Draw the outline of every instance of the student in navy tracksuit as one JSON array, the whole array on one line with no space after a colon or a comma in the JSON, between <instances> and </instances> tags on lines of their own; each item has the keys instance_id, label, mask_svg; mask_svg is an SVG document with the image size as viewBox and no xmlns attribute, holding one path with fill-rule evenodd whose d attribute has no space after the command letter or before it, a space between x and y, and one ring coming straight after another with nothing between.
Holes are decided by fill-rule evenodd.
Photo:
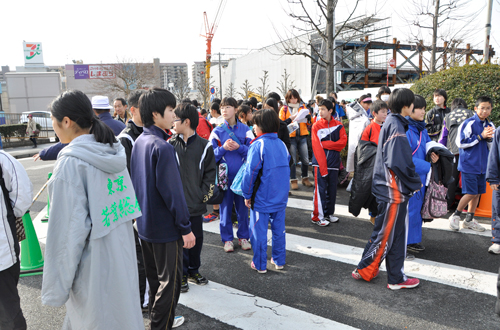
<instances>
[{"instance_id":1,"label":"student in navy tracksuit","mask_svg":"<svg viewBox=\"0 0 500 330\"><path fill-rule=\"evenodd\" d=\"M311 134L313 153L313 162L315 185L313 201L314 208L311 214L311 222L320 226L327 226L331 222L337 222L339 218L334 216L340 160L340 151L347 145L347 136L342 123L334 119L335 113L334 105L329 99L325 99L319 102L319 109L318 116L321 118L313 125Z\"/></svg>"},{"instance_id":2,"label":"student in navy tracksuit","mask_svg":"<svg viewBox=\"0 0 500 330\"><path fill-rule=\"evenodd\" d=\"M257 111L253 118L257 138L252 141L248 151L246 167L241 186L246 206L251 208L250 226L251 238L254 254L251 267L261 273L265 273L267 264L267 233L269 221L271 222L272 240L272 255L271 262L278 270L282 269L286 262L285 257L286 253L285 244L285 212L288 199L289 183L288 179L290 169L289 164L290 156L285 145L277 136L280 125L280 121L276 111L269 109Z\"/></svg>"},{"instance_id":3,"label":"student in navy tracksuit","mask_svg":"<svg viewBox=\"0 0 500 330\"><path fill-rule=\"evenodd\" d=\"M228 186L230 187L241 166L245 162L249 145L254 136L250 129L245 125L236 119L237 101L231 97L227 97L222 100L221 107L222 116L225 118L224 123L216 127L212 132L209 139L213 146L215 157L217 163L222 162L227 164L228 172ZM238 228L237 235L239 239L239 243L244 251L252 248L249 241L248 218L248 209L245 205L243 197L234 194L230 188L224 192L224 198L220 206L220 231L225 253L234 251L232 222L231 219L232 208L234 203L236 209L238 222Z\"/></svg>"},{"instance_id":4,"label":"student in navy tracksuit","mask_svg":"<svg viewBox=\"0 0 500 330\"><path fill-rule=\"evenodd\" d=\"M357 267L352 273L353 278L369 281L378 275L380 265L385 257L388 276L388 288L392 290L417 287L419 283L418 279L407 278L404 272L404 263L406 255L406 236L408 224L408 201L414 192L421 190L422 184L412 160L412 152L407 138L408 120L403 116L409 116L413 110L414 94L408 88L396 89L391 93L388 104L392 112L387 118L380 132L374 169L372 187L372 192L378 203L378 214L375 220L374 230L365 248L360 262Z\"/></svg>"},{"instance_id":5,"label":"student in navy tracksuit","mask_svg":"<svg viewBox=\"0 0 500 330\"><path fill-rule=\"evenodd\" d=\"M492 204L492 244L488 250L491 253L496 254L500 254L500 192L498 189L500 182L500 130L497 130L494 135L493 142L489 154L486 175L486 180L490 183L490 187L493 189Z\"/></svg>"},{"instance_id":6,"label":"student in navy tracksuit","mask_svg":"<svg viewBox=\"0 0 500 330\"><path fill-rule=\"evenodd\" d=\"M191 249L195 244L196 239L191 229L190 216L184 195L175 149L166 141L168 137L165 130L171 128L174 120L175 97L169 91L158 88L151 88L139 98L139 105L141 117L144 126L143 132L135 141L131 156L131 178L142 214L136 221L142 248L147 279L150 286L149 305L151 329L170 329L174 326L180 325L183 321L183 317L175 317L175 309L179 298L183 269L183 248Z\"/></svg>"},{"instance_id":7,"label":"student in navy tracksuit","mask_svg":"<svg viewBox=\"0 0 500 330\"><path fill-rule=\"evenodd\" d=\"M461 173L462 183L462 191L463 195L454 214L449 219L449 224L451 229L457 231L460 229L460 216L466 205L469 204L465 220L462 224L462 228L465 228L480 232L486 231L473 217L478 204L480 195L486 192L486 174L489 150L488 144L491 143L494 135L495 128L493 123L487 119L491 113L492 107L492 101L490 97L483 96L478 98L474 109L476 113L473 117L466 119L460 126L457 133L456 142L459 149L459 160L458 169Z\"/></svg>"}]
</instances>

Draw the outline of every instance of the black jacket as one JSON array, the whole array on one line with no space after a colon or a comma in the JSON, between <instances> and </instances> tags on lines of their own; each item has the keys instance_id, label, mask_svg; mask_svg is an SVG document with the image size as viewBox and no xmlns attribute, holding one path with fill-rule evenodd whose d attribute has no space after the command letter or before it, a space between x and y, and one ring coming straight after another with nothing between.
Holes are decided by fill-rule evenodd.
<instances>
[{"instance_id":1,"label":"black jacket","mask_svg":"<svg viewBox=\"0 0 500 330\"><path fill-rule=\"evenodd\" d=\"M446 107L445 109L438 107L440 106L436 106L428 112L425 117L426 127L428 134L432 141L438 142L444 122L446 114L450 113L450 108Z\"/></svg>"},{"instance_id":2,"label":"black jacket","mask_svg":"<svg viewBox=\"0 0 500 330\"><path fill-rule=\"evenodd\" d=\"M117 136L120 141L125 149L127 161L127 167L130 174L130 160L132 151L133 143L129 138L123 135L127 135L134 141L141 135L143 131L143 127L137 126L131 119L127 124L125 129L123 129L121 133Z\"/></svg>"},{"instance_id":3,"label":"black jacket","mask_svg":"<svg viewBox=\"0 0 500 330\"><path fill-rule=\"evenodd\" d=\"M177 154L181 179L187 206L191 216L199 216L207 212L206 203L212 196L214 192L216 173L216 163L212 144L195 133L189 137L186 144L181 135L175 134L168 142L174 147Z\"/></svg>"},{"instance_id":4,"label":"black jacket","mask_svg":"<svg viewBox=\"0 0 500 330\"><path fill-rule=\"evenodd\" d=\"M377 144L369 141L360 140L356 149L354 157L355 170L351 190L349 202L349 212L357 217L359 214L362 208L368 208L371 213L377 214L377 205L376 200L371 191L373 171L377 152Z\"/></svg>"},{"instance_id":5,"label":"black jacket","mask_svg":"<svg viewBox=\"0 0 500 330\"><path fill-rule=\"evenodd\" d=\"M447 148L438 143L429 142L426 146L426 161L431 162L432 172L432 177L433 181L438 183L440 182L446 187L455 180L452 175L453 170L454 156ZM439 161L435 163L432 163L431 158L431 154L432 152L436 153L439 157Z\"/></svg>"},{"instance_id":6,"label":"black jacket","mask_svg":"<svg viewBox=\"0 0 500 330\"><path fill-rule=\"evenodd\" d=\"M287 148L287 150L291 150L290 149L291 144L288 130L286 122L280 120L280 125L278 133L278 138L284 142Z\"/></svg>"}]
</instances>

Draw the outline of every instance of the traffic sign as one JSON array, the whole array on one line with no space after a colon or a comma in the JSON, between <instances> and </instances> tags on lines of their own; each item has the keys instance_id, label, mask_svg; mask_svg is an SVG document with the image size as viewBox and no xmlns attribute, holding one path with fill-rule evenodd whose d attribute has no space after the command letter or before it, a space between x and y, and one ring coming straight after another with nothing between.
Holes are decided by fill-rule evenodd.
<instances>
[{"instance_id":1,"label":"traffic sign","mask_svg":"<svg viewBox=\"0 0 500 330\"><path fill-rule=\"evenodd\" d=\"M396 60L394 59L390 59L388 63L390 67L395 68L396 68Z\"/></svg>"},{"instance_id":2,"label":"traffic sign","mask_svg":"<svg viewBox=\"0 0 500 330\"><path fill-rule=\"evenodd\" d=\"M210 93L213 94L215 94L215 88L213 87L210 88Z\"/></svg>"}]
</instances>

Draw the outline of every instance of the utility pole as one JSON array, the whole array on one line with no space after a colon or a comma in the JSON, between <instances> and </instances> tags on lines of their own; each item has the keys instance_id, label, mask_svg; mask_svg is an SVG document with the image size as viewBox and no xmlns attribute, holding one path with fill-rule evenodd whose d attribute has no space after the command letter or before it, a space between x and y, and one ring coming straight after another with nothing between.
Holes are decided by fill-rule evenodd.
<instances>
[{"instance_id":1,"label":"utility pole","mask_svg":"<svg viewBox=\"0 0 500 330\"><path fill-rule=\"evenodd\" d=\"M223 97L222 96L222 78L221 73L222 75L221 68L221 54L219 51L219 78L220 82L219 87L220 97L221 101Z\"/></svg>"},{"instance_id":2,"label":"utility pole","mask_svg":"<svg viewBox=\"0 0 500 330\"><path fill-rule=\"evenodd\" d=\"M489 63L489 49L491 25L492 11L493 0L489 0L488 3L487 18L485 28L486 36L485 34L484 54L483 64Z\"/></svg>"},{"instance_id":3,"label":"utility pole","mask_svg":"<svg viewBox=\"0 0 500 330\"><path fill-rule=\"evenodd\" d=\"M335 9L334 7L333 16L333 63L332 61L333 69L333 91L336 92L337 92L337 85L336 66L336 48L335 37L336 33L335 18Z\"/></svg>"},{"instance_id":4,"label":"utility pole","mask_svg":"<svg viewBox=\"0 0 500 330\"><path fill-rule=\"evenodd\" d=\"M432 44L431 55L431 59L430 68L432 74L436 71L436 56L437 38L438 20L439 16L440 0L434 0L435 6L435 12L433 18L433 27Z\"/></svg>"},{"instance_id":5,"label":"utility pole","mask_svg":"<svg viewBox=\"0 0 500 330\"><path fill-rule=\"evenodd\" d=\"M327 95L334 90L335 79L334 72L334 65L335 59L333 58L334 52L334 17L334 10L335 6L334 3L337 0L328 0L327 5L327 28L326 61L326 93Z\"/></svg>"}]
</instances>

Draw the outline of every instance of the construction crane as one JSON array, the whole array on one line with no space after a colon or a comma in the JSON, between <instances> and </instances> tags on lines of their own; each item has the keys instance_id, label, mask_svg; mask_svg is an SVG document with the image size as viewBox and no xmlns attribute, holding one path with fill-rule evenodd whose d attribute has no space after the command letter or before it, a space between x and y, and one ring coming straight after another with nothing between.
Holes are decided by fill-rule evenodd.
<instances>
[{"instance_id":1,"label":"construction crane","mask_svg":"<svg viewBox=\"0 0 500 330\"><path fill-rule=\"evenodd\" d=\"M206 12L204 12L205 35L202 35L202 37L206 38L206 42L207 48L206 52L205 75L205 84L206 94L204 95L209 95L210 81L211 52L211 45L213 38L218 26L224 10L226 4L226 0L220 0L216 15L213 24L209 25L208 18Z\"/></svg>"}]
</instances>

